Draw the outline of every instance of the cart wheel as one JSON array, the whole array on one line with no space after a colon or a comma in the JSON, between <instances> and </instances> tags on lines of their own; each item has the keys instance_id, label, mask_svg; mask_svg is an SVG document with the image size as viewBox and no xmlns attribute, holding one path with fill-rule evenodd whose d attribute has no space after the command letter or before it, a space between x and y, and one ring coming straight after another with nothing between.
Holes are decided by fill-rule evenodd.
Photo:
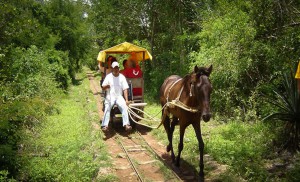
<instances>
[{"instance_id":1,"label":"cart wheel","mask_svg":"<svg viewBox=\"0 0 300 182\"><path fill-rule=\"evenodd\" d=\"M110 117L110 120L109 125L111 128L115 128L115 125L112 117Z\"/></svg>"}]
</instances>

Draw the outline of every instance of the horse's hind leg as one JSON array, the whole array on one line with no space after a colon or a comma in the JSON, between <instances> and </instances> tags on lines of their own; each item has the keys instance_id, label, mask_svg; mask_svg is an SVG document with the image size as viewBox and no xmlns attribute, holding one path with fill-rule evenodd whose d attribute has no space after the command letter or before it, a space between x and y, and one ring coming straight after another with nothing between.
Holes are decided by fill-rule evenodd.
<instances>
[{"instance_id":1,"label":"horse's hind leg","mask_svg":"<svg viewBox=\"0 0 300 182\"><path fill-rule=\"evenodd\" d=\"M176 166L179 167L180 165L180 159L181 153L183 149L184 145L183 146L183 141L185 130L187 126L188 125L180 125L180 140L178 146L178 154L176 160Z\"/></svg>"},{"instance_id":2,"label":"horse's hind leg","mask_svg":"<svg viewBox=\"0 0 300 182\"><path fill-rule=\"evenodd\" d=\"M171 157L173 162L175 162L175 155L174 153L172 141L173 141L173 135L175 128L175 127L178 123L178 118L177 118L173 116L170 128L170 133L169 140L170 142L167 148L168 153L170 150L171 152Z\"/></svg>"},{"instance_id":3,"label":"horse's hind leg","mask_svg":"<svg viewBox=\"0 0 300 182\"><path fill-rule=\"evenodd\" d=\"M178 118L177 118L173 116L170 129L171 136L173 136L174 130L175 130L175 126L177 125L179 121ZM172 143L172 139L171 137L171 141Z\"/></svg>"},{"instance_id":4,"label":"horse's hind leg","mask_svg":"<svg viewBox=\"0 0 300 182\"><path fill-rule=\"evenodd\" d=\"M173 163L175 160L175 156L174 154L172 142L173 132L170 126L170 119L168 115L164 112L163 115L163 124L166 131L169 142L169 144L168 144L166 149L168 153L169 152L171 151L171 156Z\"/></svg>"}]
</instances>

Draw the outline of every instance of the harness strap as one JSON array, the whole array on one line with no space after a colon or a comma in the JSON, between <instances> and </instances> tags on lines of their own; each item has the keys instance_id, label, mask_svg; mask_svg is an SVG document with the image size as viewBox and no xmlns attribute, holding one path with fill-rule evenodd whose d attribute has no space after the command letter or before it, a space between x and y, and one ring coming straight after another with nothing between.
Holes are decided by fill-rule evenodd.
<instances>
[{"instance_id":1,"label":"harness strap","mask_svg":"<svg viewBox=\"0 0 300 182\"><path fill-rule=\"evenodd\" d=\"M171 85L171 86L168 90L167 96L166 100L167 98L167 107L171 107L168 105L171 104L173 108L175 106L176 106L181 108L187 111L194 113L199 112L199 110L195 108L190 107L186 105L180 101L179 100L179 99L181 95L183 90L183 86L182 86L180 91L177 96L175 100L171 100L173 101L169 102L169 95L171 90L175 84L179 82L179 81L183 79L181 78L177 80ZM190 91L190 96L192 96L191 89ZM194 84L191 85L194 86Z\"/></svg>"},{"instance_id":2,"label":"harness strap","mask_svg":"<svg viewBox=\"0 0 300 182\"><path fill-rule=\"evenodd\" d=\"M192 97L194 92L194 83L191 84L190 93L189 92L190 96L191 97Z\"/></svg>"},{"instance_id":3,"label":"harness strap","mask_svg":"<svg viewBox=\"0 0 300 182\"><path fill-rule=\"evenodd\" d=\"M172 102L169 102L173 107L176 106L189 112L195 113L199 112L199 110L195 108L190 107L186 105L178 100L172 100Z\"/></svg>"},{"instance_id":4,"label":"harness strap","mask_svg":"<svg viewBox=\"0 0 300 182\"><path fill-rule=\"evenodd\" d=\"M169 95L171 90L175 84L179 82L179 81L183 79L181 78L177 80L171 85L171 86L168 90L167 96L166 100L167 98L167 104L169 101L168 98L169 100ZM182 90L181 89L181 91L182 91ZM181 93L180 92L180 94L181 94ZM180 98L180 95L179 96Z\"/></svg>"},{"instance_id":5,"label":"harness strap","mask_svg":"<svg viewBox=\"0 0 300 182\"><path fill-rule=\"evenodd\" d=\"M179 92L177 97L176 99L178 102L181 95L183 90L183 86L182 85L180 92Z\"/></svg>"}]
</instances>

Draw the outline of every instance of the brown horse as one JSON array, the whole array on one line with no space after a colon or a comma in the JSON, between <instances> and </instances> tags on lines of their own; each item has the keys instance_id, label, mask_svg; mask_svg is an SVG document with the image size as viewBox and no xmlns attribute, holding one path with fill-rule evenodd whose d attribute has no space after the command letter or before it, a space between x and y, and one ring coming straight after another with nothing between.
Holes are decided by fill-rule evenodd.
<instances>
[{"instance_id":1,"label":"brown horse","mask_svg":"<svg viewBox=\"0 0 300 182\"><path fill-rule=\"evenodd\" d=\"M182 78L180 76L174 75L171 76L166 79L160 89L160 100L162 107L164 107L162 114L162 123L167 133L169 143L167 147L167 152L171 151L172 160L178 168L180 164L180 156L183 149L183 139L186 127L192 124L196 134L198 140L200 155L200 161L199 163L200 169L199 173L200 179L204 179L204 175L203 168L204 168L203 157L204 143L202 138L201 131L200 122L201 118L207 123L210 119L211 115L210 110L210 95L212 91L212 86L209 79L209 76L212 70L212 65L207 68L203 67L199 67L195 66L193 72L189 74ZM180 141L178 147L178 155L175 162L175 157L172 144L172 140L174 129L178 123L180 127ZM170 121L170 113L172 116L172 121Z\"/></svg>"}]
</instances>

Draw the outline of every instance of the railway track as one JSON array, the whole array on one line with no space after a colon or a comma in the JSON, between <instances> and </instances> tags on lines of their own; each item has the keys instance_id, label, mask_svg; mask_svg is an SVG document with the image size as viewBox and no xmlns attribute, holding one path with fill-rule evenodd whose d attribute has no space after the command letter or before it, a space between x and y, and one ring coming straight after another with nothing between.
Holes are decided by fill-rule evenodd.
<instances>
[{"instance_id":1,"label":"railway track","mask_svg":"<svg viewBox=\"0 0 300 182\"><path fill-rule=\"evenodd\" d=\"M151 146L144 138L138 130L130 133L125 132L120 122L119 128L118 124L114 124L115 129L111 129L107 135L106 141L113 157L114 155L115 157L114 161L116 174L121 181L183 181L171 168L161 156ZM94 77L93 73L87 73L90 83L91 88L95 97L97 97L97 102L102 102L100 94L100 87Z\"/></svg>"},{"instance_id":2,"label":"railway track","mask_svg":"<svg viewBox=\"0 0 300 182\"><path fill-rule=\"evenodd\" d=\"M129 163L131 167L139 181L182 181L178 175L171 169L167 167L167 172L165 168L162 174L162 168L166 166L164 162L150 145L144 139L138 131L131 134L130 133L130 137L124 137L118 134L117 133L116 141L122 149L125 156Z\"/></svg>"}]
</instances>

